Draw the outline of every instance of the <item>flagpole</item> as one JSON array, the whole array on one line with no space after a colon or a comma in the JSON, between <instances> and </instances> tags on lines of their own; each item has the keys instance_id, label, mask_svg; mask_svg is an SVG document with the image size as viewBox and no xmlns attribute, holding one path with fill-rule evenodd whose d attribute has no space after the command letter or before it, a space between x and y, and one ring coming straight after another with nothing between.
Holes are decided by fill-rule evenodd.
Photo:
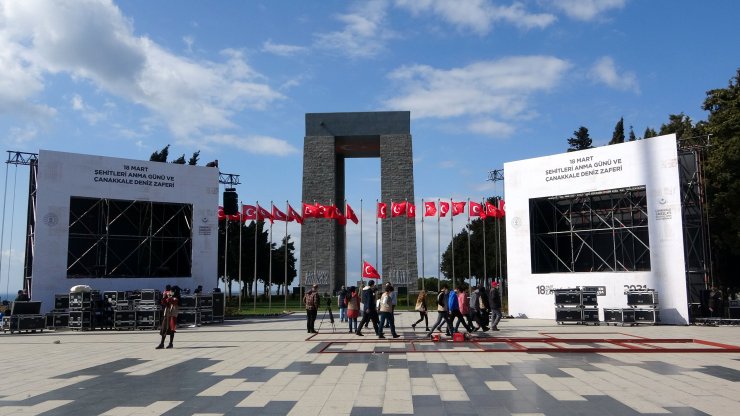
<instances>
[{"instance_id":1,"label":"flagpole","mask_svg":"<svg viewBox=\"0 0 740 416\"><path fill-rule=\"evenodd\" d=\"M284 246L285 244L284 265L284 311L287 311L287 300L288 296L287 292L288 276L288 217L290 214L290 206L288 200L286 200L286 210L285 229Z\"/></svg>"},{"instance_id":2,"label":"flagpole","mask_svg":"<svg viewBox=\"0 0 740 416\"><path fill-rule=\"evenodd\" d=\"M378 216L379 218L378 212L376 212L375 223L375 264L382 268L382 264L380 262L379 264L378 253ZM376 211L379 209L378 200L377 198L376 201Z\"/></svg>"},{"instance_id":3,"label":"flagpole","mask_svg":"<svg viewBox=\"0 0 740 416\"><path fill-rule=\"evenodd\" d=\"M333 285L335 276L335 258L336 251L334 246L335 242L334 239L335 235L335 230L331 222L332 218L328 218L329 230L329 268L330 266L329 275L329 284L330 292ZM329 206L333 208L334 204L330 198L329 201Z\"/></svg>"},{"instance_id":4,"label":"flagpole","mask_svg":"<svg viewBox=\"0 0 740 416\"><path fill-rule=\"evenodd\" d=\"M470 200L471 199L467 198L467 206L468 216L467 220L468 224L467 223L468 245L468 269L469 291L473 292L472 291L472 279L471 256L471 240L470 227L471 229L470 222Z\"/></svg>"},{"instance_id":5,"label":"flagpole","mask_svg":"<svg viewBox=\"0 0 740 416\"><path fill-rule=\"evenodd\" d=\"M483 254L484 280L484 284L487 288L488 285L487 274L487 268L486 245L486 222L488 216L487 213L487 207L485 197L483 201L484 213L487 214L482 217L483 239Z\"/></svg>"},{"instance_id":6,"label":"flagpole","mask_svg":"<svg viewBox=\"0 0 740 416\"><path fill-rule=\"evenodd\" d=\"M268 271L269 269L268 276L269 281L268 290L268 313L271 313L271 308L272 292L271 294L272 286L272 261L273 229L273 222L271 219L270 230L270 240L268 248L269 248L269 260ZM271 199L271 214L273 211L274 205Z\"/></svg>"},{"instance_id":7,"label":"flagpole","mask_svg":"<svg viewBox=\"0 0 740 416\"><path fill-rule=\"evenodd\" d=\"M225 239L224 262L224 292L226 292L227 283L228 279L228 264L227 260L228 256L228 239L229 219L230 215L227 215L225 219Z\"/></svg>"},{"instance_id":8,"label":"flagpole","mask_svg":"<svg viewBox=\"0 0 740 416\"><path fill-rule=\"evenodd\" d=\"M257 253L258 255L257 246L257 234L259 211L259 203L260 202L256 201L256 210L254 222L255 227L254 244L254 269L253 273L254 289L254 297L253 308L256 312L257 294L258 290L257 279Z\"/></svg>"},{"instance_id":9,"label":"flagpole","mask_svg":"<svg viewBox=\"0 0 740 416\"><path fill-rule=\"evenodd\" d=\"M407 198L406 200L406 219L404 222L404 248L406 260L406 273L410 272L409 271L409 266L408 241L408 225L409 203ZM405 277L408 279L410 276ZM407 297L408 300L408 294Z\"/></svg>"},{"instance_id":10,"label":"flagpole","mask_svg":"<svg viewBox=\"0 0 740 416\"><path fill-rule=\"evenodd\" d=\"M437 269L438 275L438 286L437 291L439 292L441 288L441 228L440 224L441 212L441 207L440 200L438 197L437 203L439 210L437 214L438 220L438 228L437 226L438 234L438 265Z\"/></svg>"},{"instance_id":11,"label":"flagpole","mask_svg":"<svg viewBox=\"0 0 740 416\"><path fill-rule=\"evenodd\" d=\"M422 286L421 290L425 290L425 265L424 260L425 262L424 249L424 219L426 212L425 203L424 205L424 200L422 197L422 203L421 205L423 209L422 213L421 226L421 246L422 268Z\"/></svg>"},{"instance_id":12,"label":"flagpole","mask_svg":"<svg viewBox=\"0 0 740 416\"><path fill-rule=\"evenodd\" d=\"M240 210L239 225L239 259L238 257L239 271L238 275L239 281L239 287L238 306L238 310L241 311L242 295L242 231L243 225L241 212ZM241 200L239 205L242 206Z\"/></svg>"},{"instance_id":13,"label":"flagpole","mask_svg":"<svg viewBox=\"0 0 740 416\"><path fill-rule=\"evenodd\" d=\"M348 265L348 261L349 255L348 255L347 232L347 227L345 222L344 231L344 243L345 245L343 254L345 258L344 260L345 270L344 269L345 274L343 284L342 286L347 286ZM347 202L345 198L344 203L345 204L344 211L345 219L347 216Z\"/></svg>"},{"instance_id":14,"label":"flagpole","mask_svg":"<svg viewBox=\"0 0 740 416\"><path fill-rule=\"evenodd\" d=\"M456 282L454 248L454 204L452 198L450 198L450 209L449 214L450 212L451 226L451 240L450 247L451 245L452 273L452 286L451 290L455 290L456 286Z\"/></svg>"},{"instance_id":15,"label":"flagpole","mask_svg":"<svg viewBox=\"0 0 740 416\"><path fill-rule=\"evenodd\" d=\"M382 280L384 275L390 281L391 276L394 270L393 267L394 266L393 261L394 257L393 248L394 250L393 231L394 216L393 205L393 199L390 200L391 206L391 216L389 221L390 223L390 251L389 266L389 270L387 274L384 269L384 272L381 277L381 282Z\"/></svg>"},{"instance_id":16,"label":"flagpole","mask_svg":"<svg viewBox=\"0 0 740 416\"><path fill-rule=\"evenodd\" d=\"M360 213L360 264L362 270L363 244L363 201L361 198Z\"/></svg>"}]
</instances>

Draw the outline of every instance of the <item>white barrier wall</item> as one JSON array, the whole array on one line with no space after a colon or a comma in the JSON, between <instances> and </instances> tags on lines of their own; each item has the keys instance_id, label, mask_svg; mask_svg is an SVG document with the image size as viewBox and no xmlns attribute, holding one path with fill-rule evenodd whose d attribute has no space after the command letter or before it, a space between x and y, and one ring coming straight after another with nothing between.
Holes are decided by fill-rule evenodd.
<instances>
[{"instance_id":1,"label":"white barrier wall","mask_svg":"<svg viewBox=\"0 0 740 416\"><path fill-rule=\"evenodd\" d=\"M506 163L504 167L505 175L506 225L509 313L514 316L555 319L555 311L553 289L587 286L604 286L607 293L598 297L599 309L627 307L625 292L628 288L640 288L653 289L659 292L661 322L672 324L688 324L688 313L684 259L679 177L675 134L579 151ZM532 273L529 200L535 198L625 188L635 186L646 186L651 271L634 272Z\"/></svg>"},{"instance_id":2,"label":"white barrier wall","mask_svg":"<svg viewBox=\"0 0 740 416\"><path fill-rule=\"evenodd\" d=\"M183 288L194 288L201 284L206 290L216 286L218 243L217 207L219 202L218 168L203 167L40 150L38 161L36 224L32 276L32 295L34 300L41 300L43 312L54 308L54 294L68 293L71 286L83 284L102 291L110 290L163 289L166 284L175 284ZM68 278L67 273L70 202L71 196L127 200L193 204L192 231L192 276L159 278L144 277L138 278L105 277L99 278Z\"/></svg>"}]
</instances>

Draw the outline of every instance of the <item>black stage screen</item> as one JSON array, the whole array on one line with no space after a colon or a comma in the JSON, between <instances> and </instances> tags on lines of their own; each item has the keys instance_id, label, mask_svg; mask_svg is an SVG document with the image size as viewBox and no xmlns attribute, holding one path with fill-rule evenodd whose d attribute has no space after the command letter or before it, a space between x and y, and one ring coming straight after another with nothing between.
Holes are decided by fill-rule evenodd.
<instances>
[{"instance_id":1,"label":"black stage screen","mask_svg":"<svg viewBox=\"0 0 740 416\"><path fill-rule=\"evenodd\" d=\"M67 273L68 278L85 277L192 277L192 204L170 203L80 197L72 196L70 200L70 210Z\"/></svg>"},{"instance_id":2,"label":"black stage screen","mask_svg":"<svg viewBox=\"0 0 740 416\"><path fill-rule=\"evenodd\" d=\"M569 195L530 199L531 244L532 250L531 257L532 273L603 272L612 271L649 271L651 267L648 228L647 202L645 186L635 187Z\"/></svg>"}]
</instances>

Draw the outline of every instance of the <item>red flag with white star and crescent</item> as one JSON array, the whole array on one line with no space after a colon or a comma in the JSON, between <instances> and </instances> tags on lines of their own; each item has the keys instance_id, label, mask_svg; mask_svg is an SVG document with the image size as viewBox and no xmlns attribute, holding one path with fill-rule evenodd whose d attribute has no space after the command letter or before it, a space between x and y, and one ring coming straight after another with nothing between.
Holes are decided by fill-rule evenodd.
<instances>
[{"instance_id":1,"label":"red flag with white star and crescent","mask_svg":"<svg viewBox=\"0 0 740 416\"><path fill-rule=\"evenodd\" d=\"M380 278L380 276L376 269L369 263L366 261L363 262L362 278Z\"/></svg>"}]
</instances>

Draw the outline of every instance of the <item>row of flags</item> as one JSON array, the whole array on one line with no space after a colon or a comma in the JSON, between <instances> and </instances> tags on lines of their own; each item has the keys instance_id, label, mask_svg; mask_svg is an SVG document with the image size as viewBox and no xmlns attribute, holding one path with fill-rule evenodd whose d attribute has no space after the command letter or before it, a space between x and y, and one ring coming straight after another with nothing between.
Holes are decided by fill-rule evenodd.
<instances>
[{"instance_id":1,"label":"row of flags","mask_svg":"<svg viewBox=\"0 0 740 416\"><path fill-rule=\"evenodd\" d=\"M276 221L296 222L302 225L304 218L322 218L335 220L341 225L346 225L348 219L357 225L359 221L356 214L349 204L345 204L345 210L344 214L335 204L327 205L302 203L302 215L295 210L291 205L287 204L287 214L274 205L268 210L258 204L254 205L242 205L241 213L230 215L225 215L222 206L218 210L218 219L244 222L250 220L268 220L272 223ZM446 217L449 213L451 217L465 213L467 204L469 217L488 218L503 218L505 214L505 200L499 200L497 205L487 202L481 203L473 201L442 201L423 201L423 217ZM377 202L376 218L381 219L400 217L416 218L416 209L415 205L407 201L387 203L383 202Z\"/></svg>"}]
</instances>

